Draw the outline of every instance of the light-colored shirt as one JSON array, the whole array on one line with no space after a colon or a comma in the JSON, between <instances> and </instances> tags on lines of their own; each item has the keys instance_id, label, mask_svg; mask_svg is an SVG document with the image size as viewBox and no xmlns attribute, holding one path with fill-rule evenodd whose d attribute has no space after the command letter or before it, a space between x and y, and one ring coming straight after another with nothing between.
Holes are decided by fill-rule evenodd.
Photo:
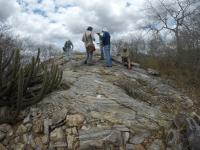
<instances>
[{"instance_id":1,"label":"light-colored shirt","mask_svg":"<svg viewBox=\"0 0 200 150\"><path fill-rule=\"evenodd\" d=\"M94 33L90 31L86 31L83 35L82 40L87 48L87 45L92 44L93 44L93 42L95 39L93 34Z\"/></svg>"},{"instance_id":2,"label":"light-colored shirt","mask_svg":"<svg viewBox=\"0 0 200 150\"><path fill-rule=\"evenodd\" d=\"M129 50L126 50L126 53L123 49L122 51L121 53L121 57L127 57L128 59L129 55Z\"/></svg>"}]
</instances>

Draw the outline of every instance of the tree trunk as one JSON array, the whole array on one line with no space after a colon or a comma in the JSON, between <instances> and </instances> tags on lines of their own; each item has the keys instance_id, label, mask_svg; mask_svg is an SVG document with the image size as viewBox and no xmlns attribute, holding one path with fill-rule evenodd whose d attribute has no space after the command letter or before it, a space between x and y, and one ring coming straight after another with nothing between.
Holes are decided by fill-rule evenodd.
<instances>
[{"instance_id":1,"label":"tree trunk","mask_svg":"<svg viewBox=\"0 0 200 150\"><path fill-rule=\"evenodd\" d=\"M177 25L175 33L176 41L176 45L177 53L180 53L182 49L182 48L179 35L179 30Z\"/></svg>"}]
</instances>

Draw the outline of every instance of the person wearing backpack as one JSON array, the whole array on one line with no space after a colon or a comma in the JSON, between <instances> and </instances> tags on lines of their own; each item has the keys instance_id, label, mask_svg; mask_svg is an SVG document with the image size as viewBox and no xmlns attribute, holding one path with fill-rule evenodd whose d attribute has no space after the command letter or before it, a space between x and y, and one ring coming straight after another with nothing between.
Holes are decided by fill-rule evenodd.
<instances>
[{"instance_id":1,"label":"person wearing backpack","mask_svg":"<svg viewBox=\"0 0 200 150\"><path fill-rule=\"evenodd\" d=\"M95 47L93 41L95 41L95 39L93 35L93 28L90 26L89 26L86 31L83 35L82 40L84 42L86 50L86 58L84 62L84 64L93 65L92 61L93 55L94 50L95 52Z\"/></svg>"},{"instance_id":2,"label":"person wearing backpack","mask_svg":"<svg viewBox=\"0 0 200 150\"><path fill-rule=\"evenodd\" d=\"M64 48L63 46L63 50L67 58L69 58L72 53L74 45L73 47L73 43L69 40L68 39L65 43Z\"/></svg>"}]
</instances>

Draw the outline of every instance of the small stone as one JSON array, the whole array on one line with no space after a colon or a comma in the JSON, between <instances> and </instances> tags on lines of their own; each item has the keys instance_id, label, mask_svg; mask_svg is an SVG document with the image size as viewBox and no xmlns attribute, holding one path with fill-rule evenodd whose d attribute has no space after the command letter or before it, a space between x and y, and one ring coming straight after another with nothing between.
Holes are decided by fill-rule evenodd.
<instances>
[{"instance_id":1,"label":"small stone","mask_svg":"<svg viewBox=\"0 0 200 150\"><path fill-rule=\"evenodd\" d=\"M43 133L43 120L38 118L38 119L33 120L33 131L36 133Z\"/></svg>"},{"instance_id":2,"label":"small stone","mask_svg":"<svg viewBox=\"0 0 200 150\"><path fill-rule=\"evenodd\" d=\"M49 145L49 150L55 150L54 146L54 142L50 141L48 145Z\"/></svg>"},{"instance_id":3,"label":"small stone","mask_svg":"<svg viewBox=\"0 0 200 150\"><path fill-rule=\"evenodd\" d=\"M49 128L51 124L52 124L50 119L44 119L44 133L45 135L49 135Z\"/></svg>"},{"instance_id":4,"label":"small stone","mask_svg":"<svg viewBox=\"0 0 200 150\"><path fill-rule=\"evenodd\" d=\"M31 119L30 114L23 120L23 124L31 123Z\"/></svg>"},{"instance_id":5,"label":"small stone","mask_svg":"<svg viewBox=\"0 0 200 150\"><path fill-rule=\"evenodd\" d=\"M133 150L145 150L144 146L140 144L136 145L134 145Z\"/></svg>"},{"instance_id":6,"label":"small stone","mask_svg":"<svg viewBox=\"0 0 200 150\"><path fill-rule=\"evenodd\" d=\"M185 98L184 104L185 103L184 105L183 103L183 107L187 109L192 107L194 104L192 100L188 98Z\"/></svg>"},{"instance_id":7,"label":"small stone","mask_svg":"<svg viewBox=\"0 0 200 150\"><path fill-rule=\"evenodd\" d=\"M85 126L81 126L83 127L80 129L85 130L89 130L89 128Z\"/></svg>"},{"instance_id":8,"label":"small stone","mask_svg":"<svg viewBox=\"0 0 200 150\"><path fill-rule=\"evenodd\" d=\"M103 149L105 142L102 140L91 140L93 141L89 141L81 142L80 145L79 149L82 150L90 150L91 148L91 150L95 149L93 150L98 149Z\"/></svg>"},{"instance_id":9,"label":"small stone","mask_svg":"<svg viewBox=\"0 0 200 150\"><path fill-rule=\"evenodd\" d=\"M151 75L156 76L160 76L160 75L159 71L149 68L148 67L147 72Z\"/></svg>"},{"instance_id":10,"label":"small stone","mask_svg":"<svg viewBox=\"0 0 200 150\"><path fill-rule=\"evenodd\" d=\"M72 135L68 134L70 135L67 135L67 139L68 149L74 149L74 145L76 138Z\"/></svg>"},{"instance_id":11,"label":"small stone","mask_svg":"<svg viewBox=\"0 0 200 150\"><path fill-rule=\"evenodd\" d=\"M60 122L64 121L67 113L67 110L65 109L61 110L60 110L56 112L55 111L52 117L52 124L56 124Z\"/></svg>"},{"instance_id":12,"label":"small stone","mask_svg":"<svg viewBox=\"0 0 200 150\"><path fill-rule=\"evenodd\" d=\"M3 145L0 143L0 150L7 150L7 148Z\"/></svg>"},{"instance_id":13,"label":"small stone","mask_svg":"<svg viewBox=\"0 0 200 150\"><path fill-rule=\"evenodd\" d=\"M46 135L42 137L42 141L44 144L48 144L49 140L48 135L47 137Z\"/></svg>"},{"instance_id":14,"label":"small stone","mask_svg":"<svg viewBox=\"0 0 200 150\"><path fill-rule=\"evenodd\" d=\"M121 132L119 131L114 131L116 130L112 131L110 135L107 136L104 140L109 142L117 146L121 146L119 145L123 144L123 140L121 134Z\"/></svg>"},{"instance_id":15,"label":"small stone","mask_svg":"<svg viewBox=\"0 0 200 150\"><path fill-rule=\"evenodd\" d=\"M144 139L144 137L134 137L130 139L130 143L135 144L139 144L143 143Z\"/></svg>"},{"instance_id":16,"label":"small stone","mask_svg":"<svg viewBox=\"0 0 200 150\"><path fill-rule=\"evenodd\" d=\"M50 137L51 141L57 142L58 141L64 141L65 137L64 132L63 132L62 128L57 128L51 132Z\"/></svg>"},{"instance_id":17,"label":"small stone","mask_svg":"<svg viewBox=\"0 0 200 150\"><path fill-rule=\"evenodd\" d=\"M57 148L55 149L61 148L65 148L66 150L67 146L67 144L64 140L64 142L59 141L55 143L54 146L55 147Z\"/></svg>"},{"instance_id":18,"label":"small stone","mask_svg":"<svg viewBox=\"0 0 200 150\"><path fill-rule=\"evenodd\" d=\"M130 135L130 133L128 132L123 132L121 133L123 137L124 143L127 143L129 139Z\"/></svg>"},{"instance_id":19,"label":"small stone","mask_svg":"<svg viewBox=\"0 0 200 150\"><path fill-rule=\"evenodd\" d=\"M112 127L116 130L124 132L129 132L130 131L126 126L122 125L115 125Z\"/></svg>"},{"instance_id":20,"label":"small stone","mask_svg":"<svg viewBox=\"0 0 200 150\"><path fill-rule=\"evenodd\" d=\"M149 137L150 133L148 132L143 132L145 133L141 133L136 135L130 139L130 143L133 144L140 144L144 142L145 138Z\"/></svg>"},{"instance_id":21,"label":"small stone","mask_svg":"<svg viewBox=\"0 0 200 150\"><path fill-rule=\"evenodd\" d=\"M26 127L28 132L30 132L32 129L32 124L30 123L28 123L24 126Z\"/></svg>"},{"instance_id":22,"label":"small stone","mask_svg":"<svg viewBox=\"0 0 200 150\"><path fill-rule=\"evenodd\" d=\"M35 141L36 148L38 148L43 149L43 145L42 138L40 137L36 137L34 141Z\"/></svg>"},{"instance_id":23,"label":"small stone","mask_svg":"<svg viewBox=\"0 0 200 150\"><path fill-rule=\"evenodd\" d=\"M73 135L78 135L78 131L77 131L76 127L72 127L74 128L69 128L65 129L65 130L67 134L68 136L68 134Z\"/></svg>"},{"instance_id":24,"label":"small stone","mask_svg":"<svg viewBox=\"0 0 200 150\"><path fill-rule=\"evenodd\" d=\"M36 117L37 117L39 113L39 109L37 108L31 108L30 112L31 110L31 116Z\"/></svg>"},{"instance_id":25,"label":"small stone","mask_svg":"<svg viewBox=\"0 0 200 150\"><path fill-rule=\"evenodd\" d=\"M84 116L79 114L74 114L76 115L68 115L66 118L66 122L68 126L73 127L81 127L82 126L85 119Z\"/></svg>"},{"instance_id":26,"label":"small stone","mask_svg":"<svg viewBox=\"0 0 200 150\"><path fill-rule=\"evenodd\" d=\"M78 135L78 131L77 131L76 127L75 127L71 129L72 131L73 136L74 135Z\"/></svg>"},{"instance_id":27,"label":"small stone","mask_svg":"<svg viewBox=\"0 0 200 150\"><path fill-rule=\"evenodd\" d=\"M99 99L103 98L102 97L102 95L97 95L96 97Z\"/></svg>"},{"instance_id":28,"label":"small stone","mask_svg":"<svg viewBox=\"0 0 200 150\"><path fill-rule=\"evenodd\" d=\"M2 133L6 133L8 136L12 136L13 135L13 131L12 127L8 124L3 124L1 125L0 126L0 135L2 131Z\"/></svg>"},{"instance_id":29,"label":"small stone","mask_svg":"<svg viewBox=\"0 0 200 150\"><path fill-rule=\"evenodd\" d=\"M23 137L23 142L26 144L30 144L32 139L32 135L24 134Z\"/></svg>"},{"instance_id":30,"label":"small stone","mask_svg":"<svg viewBox=\"0 0 200 150\"><path fill-rule=\"evenodd\" d=\"M18 136L14 138L14 143L19 143L20 139L20 136Z\"/></svg>"},{"instance_id":31,"label":"small stone","mask_svg":"<svg viewBox=\"0 0 200 150\"><path fill-rule=\"evenodd\" d=\"M34 139L32 139L31 142L31 146L34 148L36 148L36 144Z\"/></svg>"},{"instance_id":32,"label":"small stone","mask_svg":"<svg viewBox=\"0 0 200 150\"><path fill-rule=\"evenodd\" d=\"M134 150L133 147L134 149L134 145L132 144L126 144L126 150Z\"/></svg>"},{"instance_id":33,"label":"small stone","mask_svg":"<svg viewBox=\"0 0 200 150\"><path fill-rule=\"evenodd\" d=\"M27 128L22 124L19 126L18 127L16 133L16 134L20 135L26 133L27 132Z\"/></svg>"},{"instance_id":34,"label":"small stone","mask_svg":"<svg viewBox=\"0 0 200 150\"><path fill-rule=\"evenodd\" d=\"M66 129L65 130L67 135L73 135L73 133L71 129L72 128L68 128Z\"/></svg>"},{"instance_id":35,"label":"small stone","mask_svg":"<svg viewBox=\"0 0 200 150\"><path fill-rule=\"evenodd\" d=\"M14 145L13 144L14 150L23 150L25 146L25 145L21 143L16 143L18 144Z\"/></svg>"},{"instance_id":36,"label":"small stone","mask_svg":"<svg viewBox=\"0 0 200 150\"><path fill-rule=\"evenodd\" d=\"M30 144L26 144L25 143L24 150L34 150L34 149Z\"/></svg>"},{"instance_id":37,"label":"small stone","mask_svg":"<svg viewBox=\"0 0 200 150\"><path fill-rule=\"evenodd\" d=\"M159 150L164 149L164 146L162 141L158 139L157 139L152 142L154 143L151 143L148 147L147 145L148 150Z\"/></svg>"}]
</instances>

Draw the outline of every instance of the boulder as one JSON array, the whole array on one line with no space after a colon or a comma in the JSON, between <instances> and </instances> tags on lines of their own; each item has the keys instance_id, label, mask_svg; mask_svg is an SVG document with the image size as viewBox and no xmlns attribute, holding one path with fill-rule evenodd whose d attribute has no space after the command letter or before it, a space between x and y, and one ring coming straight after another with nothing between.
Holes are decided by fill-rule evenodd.
<instances>
[{"instance_id":1,"label":"boulder","mask_svg":"<svg viewBox=\"0 0 200 150\"><path fill-rule=\"evenodd\" d=\"M156 70L149 68L147 70L148 75L149 74L155 76L160 76L160 72Z\"/></svg>"}]
</instances>

